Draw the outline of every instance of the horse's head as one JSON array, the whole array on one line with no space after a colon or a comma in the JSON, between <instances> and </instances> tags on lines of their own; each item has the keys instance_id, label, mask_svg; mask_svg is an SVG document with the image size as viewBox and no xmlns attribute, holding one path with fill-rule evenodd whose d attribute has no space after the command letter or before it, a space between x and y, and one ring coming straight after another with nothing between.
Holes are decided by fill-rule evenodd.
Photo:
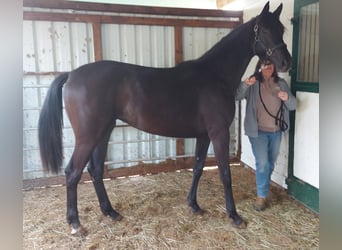
<instances>
[{"instance_id":1,"label":"horse's head","mask_svg":"<svg viewBox=\"0 0 342 250\"><path fill-rule=\"evenodd\" d=\"M262 60L269 59L276 67L277 71L286 71L290 68L291 64L291 57L283 40L284 27L282 23L280 22L279 17L282 10L282 4L279 5L277 9L273 13L269 11L269 2L267 2L262 11L256 18L256 22L254 27L255 39L253 42L254 53Z\"/></svg>"}]
</instances>

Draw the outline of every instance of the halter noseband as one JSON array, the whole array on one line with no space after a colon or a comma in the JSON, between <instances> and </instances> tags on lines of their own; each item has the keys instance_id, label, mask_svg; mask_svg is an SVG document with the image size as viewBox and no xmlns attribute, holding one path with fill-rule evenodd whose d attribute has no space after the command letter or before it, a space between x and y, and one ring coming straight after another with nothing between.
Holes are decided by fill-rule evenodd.
<instances>
[{"instance_id":1,"label":"halter noseband","mask_svg":"<svg viewBox=\"0 0 342 250\"><path fill-rule=\"evenodd\" d=\"M265 51L267 57L270 57L275 49L278 49L284 46L286 46L286 44L282 43L278 44L272 48L267 48L263 42L259 40L258 29L259 31L259 25L256 23L253 30L254 30L255 36L255 40L253 50L254 54L256 54L256 47L258 42L260 45Z\"/></svg>"}]
</instances>

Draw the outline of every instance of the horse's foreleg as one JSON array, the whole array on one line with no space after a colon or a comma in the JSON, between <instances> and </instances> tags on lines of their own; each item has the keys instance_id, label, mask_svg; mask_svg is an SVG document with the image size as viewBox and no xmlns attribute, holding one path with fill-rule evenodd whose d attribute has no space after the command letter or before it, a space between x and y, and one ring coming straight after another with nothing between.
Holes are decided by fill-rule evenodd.
<instances>
[{"instance_id":1,"label":"horse's foreleg","mask_svg":"<svg viewBox=\"0 0 342 250\"><path fill-rule=\"evenodd\" d=\"M231 172L229 162L229 132L225 133L221 133L212 139L214 149L219 169L220 177L224 187L224 192L226 204L226 210L228 215L233 221L233 226L240 228L245 228L246 224L241 217L237 213L235 204L233 196Z\"/></svg>"},{"instance_id":2,"label":"horse's foreleg","mask_svg":"<svg viewBox=\"0 0 342 250\"><path fill-rule=\"evenodd\" d=\"M197 138L196 142L195 159L195 163L193 169L193 178L191 187L188 196L188 203L192 210L192 212L198 214L198 213L202 213L202 210L197 203L197 194L198 184L201 176L203 172L203 169L208 149L210 141L209 137L208 136L205 136Z\"/></svg>"},{"instance_id":3,"label":"horse's foreleg","mask_svg":"<svg viewBox=\"0 0 342 250\"><path fill-rule=\"evenodd\" d=\"M226 203L226 207L227 213L229 216L233 221L233 225L239 228L246 228L246 224L243 220L238 214L236 210L236 208L233 196L232 185L231 173L229 163L228 161L228 164L224 166L219 166L220 176L224 187L224 191Z\"/></svg>"},{"instance_id":4,"label":"horse's foreleg","mask_svg":"<svg viewBox=\"0 0 342 250\"><path fill-rule=\"evenodd\" d=\"M108 197L103 181L104 162L107 151L108 142L110 135L111 130L107 135L98 145L93 152L88 166L88 170L89 174L93 177L93 183L99 202L102 213L106 216L110 216L113 220L121 220L122 216L117 212L113 209Z\"/></svg>"}]
</instances>

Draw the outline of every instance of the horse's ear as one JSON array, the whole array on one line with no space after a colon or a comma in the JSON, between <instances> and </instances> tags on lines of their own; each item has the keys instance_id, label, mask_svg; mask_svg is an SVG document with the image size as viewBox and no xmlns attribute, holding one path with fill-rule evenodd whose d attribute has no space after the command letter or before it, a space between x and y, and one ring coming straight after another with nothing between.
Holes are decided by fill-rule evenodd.
<instances>
[{"instance_id":1,"label":"horse's ear","mask_svg":"<svg viewBox=\"0 0 342 250\"><path fill-rule=\"evenodd\" d=\"M264 7L260 15L262 15L269 12L269 2L267 2Z\"/></svg>"},{"instance_id":2,"label":"horse's ear","mask_svg":"<svg viewBox=\"0 0 342 250\"><path fill-rule=\"evenodd\" d=\"M281 3L278 7L273 13L273 14L279 18L280 14L282 10L283 4Z\"/></svg>"}]
</instances>

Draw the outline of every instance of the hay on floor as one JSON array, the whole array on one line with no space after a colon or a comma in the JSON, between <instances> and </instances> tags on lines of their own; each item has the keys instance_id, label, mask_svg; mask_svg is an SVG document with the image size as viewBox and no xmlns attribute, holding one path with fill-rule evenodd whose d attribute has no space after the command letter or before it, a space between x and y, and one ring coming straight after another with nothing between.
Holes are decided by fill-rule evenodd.
<instances>
[{"instance_id":1,"label":"hay on floor","mask_svg":"<svg viewBox=\"0 0 342 250\"><path fill-rule=\"evenodd\" d=\"M82 184L78 185L78 204L80 220L87 233L81 236L70 236L70 228L66 222L66 196L65 187L52 187L23 191L23 249L30 249L318 249L319 243L319 220L318 216L289 197L286 192L278 187L272 187L270 207L263 212L255 212L252 207L255 196L255 176L251 170L240 166L232 166L232 172L234 197L239 214L247 221L247 229L236 229L232 227L226 214L222 186L217 169L205 171L200 181L198 193L198 203L206 211L202 216L192 215L186 201L187 194L191 184L192 172L185 170L176 172L104 181L108 194L114 208L125 218L121 222L116 222L107 217L103 216L100 210L95 192L91 183Z\"/></svg>"}]
</instances>

